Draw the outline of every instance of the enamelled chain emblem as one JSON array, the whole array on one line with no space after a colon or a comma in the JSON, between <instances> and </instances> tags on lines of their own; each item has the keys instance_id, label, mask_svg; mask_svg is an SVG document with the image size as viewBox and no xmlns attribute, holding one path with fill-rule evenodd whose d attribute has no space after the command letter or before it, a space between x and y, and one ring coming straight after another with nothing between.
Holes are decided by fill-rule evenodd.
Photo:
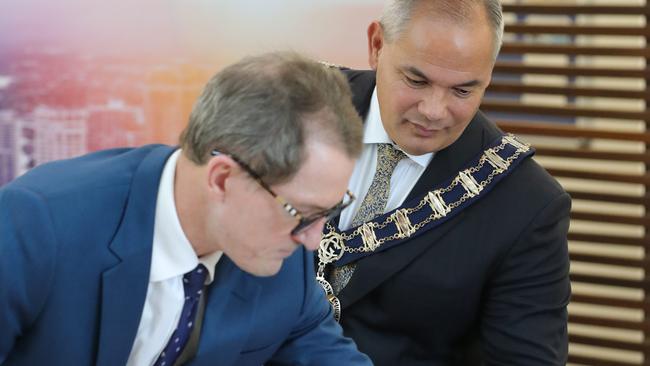
<instances>
[{"instance_id":1,"label":"enamelled chain emblem","mask_svg":"<svg viewBox=\"0 0 650 366\"><path fill-rule=\"evenodd\" d=\"M520 141L512 134L507 134L498 139L470 164L442 185L428 192L418 200L409 201L399 208L354 228L340 232L329 221L326 225L326 231L321 240L318 250L318 266L315 279L320 283L333 310L335 319L339 322L341 314L341 304L331 285L325 278L325 267L332 264L343 265L354 261L378 251L385 250L404 241L413 236L432 229L450 218L483 196L487 187L497 182L512 171L514 165L533 154L534 150L527 144Z\"/></svg>"}]
</instances>

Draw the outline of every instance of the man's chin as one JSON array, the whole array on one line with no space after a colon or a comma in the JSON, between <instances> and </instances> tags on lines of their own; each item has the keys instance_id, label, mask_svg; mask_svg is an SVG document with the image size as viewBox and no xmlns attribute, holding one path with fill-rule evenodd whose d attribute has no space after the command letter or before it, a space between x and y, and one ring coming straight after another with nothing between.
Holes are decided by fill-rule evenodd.
<instances>
[{"instance_id":1,"label":"man's chin","mask_svg":"<svg viewBox=\"0 0 650 366\"><path fill-rule=\"evenodd\" d=\"M437 136L429 138L425 138L417 136L409 136L409 138L403 143L396 141L402 150L411 155L417 156L422 155L429 153L438 151L447 146L443 144Z\"/></svg>"}]
</instances>

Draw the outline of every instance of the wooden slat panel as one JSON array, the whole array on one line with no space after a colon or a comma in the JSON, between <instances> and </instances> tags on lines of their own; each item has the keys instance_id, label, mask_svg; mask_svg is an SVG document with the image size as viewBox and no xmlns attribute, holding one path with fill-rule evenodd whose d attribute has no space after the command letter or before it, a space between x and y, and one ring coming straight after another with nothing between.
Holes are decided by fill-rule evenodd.
<instances>
[{"instance_id":1,"label":"wooden slat panel","mask_svg":"<svg viewBox=\"0 0 650 366\"><path fill-rule=\"evenodd\" d=\"M587 242L602 243L616 245L632 245L641 247L645 247L648 243L647 238L633 238L616 236L604 235L589 234L575 233L568 233L568 239L570 240L583 241Z\"/></svg>"},{"instance_id":2,"label":"wooden slat panel","mask_svg":"<svg viewBox=\"0 0 650 366\"><path fill-rule=\"evenodd\" d=\"M589 212L571 211L571 219L594 221L599 222L616 223L625 224L646 226L650 226L650 216L630 216L616 215L597 213Z\"/></svg>"},{"instance_id":3,"label":"wooden slat panel","mask_svg":"<svg viewBox=\"0 0 650 366\"><path fill-rule=\"evenodd\" d=\"M574 6L552 5L541 5L507 4L503 4L503 11L516 13L527 14L533 13L536 14L551 14L560 15L583 14L625 15L649 15L650 11L648 7L640 6Z\"/></svg>"},{"instance_id":4,"label":"wooden slat panel","mask_svg":"<svg viewBox=\"0 0 650 366\"><path fill-rule=\"evenodd\" d=\"M641 27L618 27L596 26L566 25L538 25L518 23L516 24L506 24L504 32L524 34L559 34L582 35L593 35L638 36L650 36L650 32L647 28Z\"/></svg>"},{"instance_id":5,"label":"wooden slat panel","mask_svg":"<svg viewBox=\"0 0 650 366\"><path fill-rule=\"evenodd\" d=\"M572 97L600 97L650 101L650 93L647 88L640 90L623 90L604 87L589 88L573 85L556 86L539 84L528 84L499 78L499 74L520 75L546 75L576 77L600 77L650 80L650 66L639 69L621 69L615 64L606 67L556 66L509 61L497 61L494 71L495 77L488 90L489 96L501 94L539 94ZM645 332L646 338L642 343L627 342L595 334L583 335L570 334L568 339L572 344L608 348L636 353L645 360L637 362L603 359L589 352L583 356L569 354L569 362L593 366L615 366L650 365L650 320L631 321L585 316L569 315L569 323ZM516 100L505 102L500 99L486 99L481 108L485 111L526 115L531 120L558 117L587 117L650 121L650 110L633 112L628 109L603 110L570 104L565 107L555 107L546 105L526 104ZM614 42L604 46L568 44L572 38L566 38L567 43L544 42L545 39L525 38L503 44L501 54L542 54L575 56L579 55L641 57L650 60L650 47L632 47ZM556 137L564 139L595 139L640 142L650 145L650 133L617 132L555 123L526 121L499 121L499 126L506 131L523 135ZM549 168L548 172L557 177L639 184L644 184L648 193L641 196L635 196L575 191L569 191L573 199L650 206L650 175L614 174L605 169L601 171ZM645 300L625 300L604 296L572 295L572 302L643 310L646 314L650 313L650 277L632 279L572 273L571 282L613 286L644 291ZM504 11L523 15L544 14L564 16L581 14L630 15L637 19L650 15L650 0L644 6L616 6L617 2L612 0L609 5L554 5L541 0L535 4L503 4ZM605 36L624 36L650 39L650 25L646 18L646 26L637 27L633 26L621 27L607 25L597 26L572 24L568 25L515 23L506 25L506 33L540 35L540 34ZM579 148L562 148L543 146L537 148L537 156L577 159L608 161L640 162L650 166L650 153L626 153ZM632 225L650 229L650 214L639 217L608 213L604 211L572 210L571 220ZM650 268L650 257L641 259L607 256L588 253L570 253L571 261L639 269ZM606 235L569 233L568 239L599 244L636 246L650 249L650 237L635 238Z\"/></svg>"},{"instance_id":6,"label":"wooden slat panel","mask_svg":"<svg viewBox=\"0 0 650 366\"><path fill-rule=\"evenodd\" d=\"M642 196L629 196L609 194L600 193L584 192L572 190L567 191L574 201L576 199L607 202L614 203L632 204L643 205L650 205L650 195L647 194Z\"/></svg>"},{"instance_id":7,"label":"wooden slat panel","mask_svg":"<svg viewBox=\"0 0 650 366\"><path fill-rule=\"evenodd\" d=\"M601 173L586 171L581 171L568 169L552 168L547 168L547 171L552 175L558 177L565 177L583 179L603 181L626 183L635 183L639 184L650 185L650 175L646 174L640 175L605 173Z\"/></svg>"},{"instance_id":8,"label":"wooden slat panel","mask_svg":"<svg viewBox=\"0 0 650 366\"><path fill-rule=\"evenodd\" d=\"M612 257L584 254L571 253L570 256L571 261L575 261L593 263L621 266L635 268L642 268L648 265L648 260L632 259Z\"/></svg>"},{"instance_id":9,"label":"wooden slat panel","mask_svg":"<svg viewBox=\"0 0 650 366\"><path fill-rule=\"evenodd\" d=\"M583 55L602 56L609 56L614 55L619 56L642 57L650 57L650 50L646 48L614 47L600 47L582 46L568 45L546 44L537 44L522 42L504 42L500 52L503 54L524 54L528 53L543 54Z\"/></svg>"},{"instance_id":10,"label":"wooden slat panel","mask_svg":"<svg viewBox=\"0 0 650 366\"><path fill-rule=\"evenodd\" d=\"M579 282L613 286L636 289L642 289L646 290L650 287L647 280L632 280L616 278L599 276L595 276L579 274L571 274L569 279L573 282Z\"/></svg>"},{"instance_id":11,"label":"wooden slat panel","mask_svg":"<svg viewBox=\"0 0 650 366\"><path fill-rule=\"evenodd\" d=\"M628 141L636 141L650 143L650 133L615 132L598 129L583 128L572 125L543 122L504 121L497 121L497 123L504 131L519 134L563 137L598 138Z\"/></svg>"},{"instance_id":12,"label":"wooden slat panel","mask_svg":"<svg viewBox=\"0 0 650 366\"><path fill-rule=\"evenodd\" d=\"M630 78L643 78L650 77L650 68L638 69L604 68L569 66L558 66L538 65L524 64L519 62L503 61L497 61L494 70L495 73L526 74L558 75L567 76L582 76L605 77Z\"/></svg>"},{"instance_id":13,"label":"wooden slat panel","mask_svg":"<svg viewBox=\"0 0 650 366\"><path fill-rule=\"evenodd\" d=\"M570 104L560 107L553 107L530 104L526 104L519 102L501 101L486 99L481 105L481 110L486 111L514 113L527 114L534 114L543 116L570 117L583 117L606 118L637 120L650 120L650 113L648 110L639 112L631 111L604 109L597 109L584 107L580 107Z\"/></svg>"},{"instance_id":14,"label":"wooden slat panel","mask_svg":"<svg viewBox=\"0 0 650 366\"><path fill-rule=\"evenodd\" d=\"M520 93L531 93L542 94L563 95L573 97L579 96L598 97L622 98L629 99L639 99L650 98L650 92L647 90L624 90L597 88L587 88L571 86L562 87L556 86L536 85L493 80L487 90L490 92L519 94Z\"/></svg>"},{"instance_id":15,"label":"wooden slat panel","mask_svg":"<svg viewBox=\"0 0 650 366\"><path fill-rule=\"evenodd\" d=\"M650 327L647 322L639 321L641 322L628 321L602 318L569 314L569 322L579 324L610 327L622 329L650 331ZM644 344L650 345L647 340Z\"/></svg>"},{"instance_id":16,"label":"wooden slat panel","mask_svg":"<svg viewBox=\"0 0 650 366\"><path fill-rule=\"evenodd\" d=\"M536 156L547 156L560 157L585 159L608 160L616 161L639 162L650 164L650 153L624 153L604 151L596 151L582 148L578 149L559 149L535 146L536 150Z\"/></svg>"},{"instance_id":17,"label":"wooden slat panel","mask_svg":"<svg viewBox=\"0 0 650 366\"><path fill-rule=\"evenodd\" d=\"M611 298L597 296L583 295L579 295L573 294L570 302L579 303L612 306L617 307L621 307L633 309L641 309L645 311L650 311L650 304L648 301L630 300Z\"/></svg>"},{"instance_id":18,"label":"wooden slat panel","mask_svg":"<svg viewBox=\"0 0 650 366\"><path fill-rule=\"evenodd\" d=\"M569 335L569 342L588 345L618 349L641 352L649 345L646 343L633 343L601 338L590 337L575 335Z\"/></svg>"},{"instance_id":19,"label":"wooden slat panel","mask_svg":"<svg viewBox=\"0 0 650 366\"><path fill-rule=\"evenodd\" d=\"M573 363L592 366L645 366L642 364L617 361L609 361L597 358L591 357L578 356L570 354L569 353L568 362Z\"/></svg>"}]
</instances>

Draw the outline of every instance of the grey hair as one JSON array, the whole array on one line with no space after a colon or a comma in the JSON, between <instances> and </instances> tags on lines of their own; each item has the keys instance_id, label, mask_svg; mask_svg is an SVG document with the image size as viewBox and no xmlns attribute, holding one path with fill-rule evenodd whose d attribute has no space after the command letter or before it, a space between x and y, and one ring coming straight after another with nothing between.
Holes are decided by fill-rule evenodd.
<instances>
[{"instance_id":1,"label":"grey hair","mask_svg":"<svg viewBox=\"0 0 650 366\"><path fill-rule=\"evenodd\" d=\"M471 13L470 11L473 6L481 4L483 5L489 24L493 31L494 47L493 58L496 60L502 44L504 29L503 15L500 0L436 0L432 1L414 0L387 0L380 20L384 33L384 37L389 43L398 38L407 26L411 19L414 8L423 3L432 6L436 11L434 16L447 17L454 21L461 22L473 21L473 19L468 19Z\"/></svg>"},{"instance_id":2,"label":"grey hair","mask_svg":"<svg viewBox=\"0 0 650 366\"><path fill-rule=\"evenodd\" d=\"M192 110L188 125L181 135L180 144L187 157L200 166L208 161L212 150L235 155L249 165L269 184L281 183L291 178L300 168L305 158L305 145L307 141L321 141L335 146L352 159L358 158L362 148L362 122L351 101L351 92L347 80L337 68L331 68L293 52L276 52L246 58L223 69L210 80Z\"/></svg>"}]
</instances>

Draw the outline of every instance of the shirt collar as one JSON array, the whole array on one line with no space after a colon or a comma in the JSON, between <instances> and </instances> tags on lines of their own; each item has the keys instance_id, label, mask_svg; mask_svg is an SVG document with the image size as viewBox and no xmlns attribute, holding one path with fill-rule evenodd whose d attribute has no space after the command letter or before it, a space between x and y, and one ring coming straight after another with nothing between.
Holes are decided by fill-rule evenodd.
<instances>
[{"instance_id":1,"label":"shirt collar","mask_svg":"<svg viewBox=\"0 0 650 366\"><path fill-rule=\"evenodd\" d=\"M177 160L181 152L180 148L172 154L165 164L160 180L155 215L154 234L150 278L150 282L156 282L182 275L192 270L200 263L204 264L209 271L206 283L211 283L214 278L215 266L223 253L219 251L198 258L191 244L182 229L176 209L174 197L174 180Z\"/></svg>"},{"instance_id":2,"label":"shirt collar","mask_svg":"<svg viewBox=\"0 0 650 366\"><path fill-rule=\"evenodd\" d=\"M381 118L377 93L377 87L375 86L371 99L369 110L365 121L363 143L368 144L391 143L399 148L400 147L391 140L384 128ZM405 152L405 154L408 158L422 167L426 169L434 154L433 152L420 155L412 155Z\"/></svg>"}]
</instances>

